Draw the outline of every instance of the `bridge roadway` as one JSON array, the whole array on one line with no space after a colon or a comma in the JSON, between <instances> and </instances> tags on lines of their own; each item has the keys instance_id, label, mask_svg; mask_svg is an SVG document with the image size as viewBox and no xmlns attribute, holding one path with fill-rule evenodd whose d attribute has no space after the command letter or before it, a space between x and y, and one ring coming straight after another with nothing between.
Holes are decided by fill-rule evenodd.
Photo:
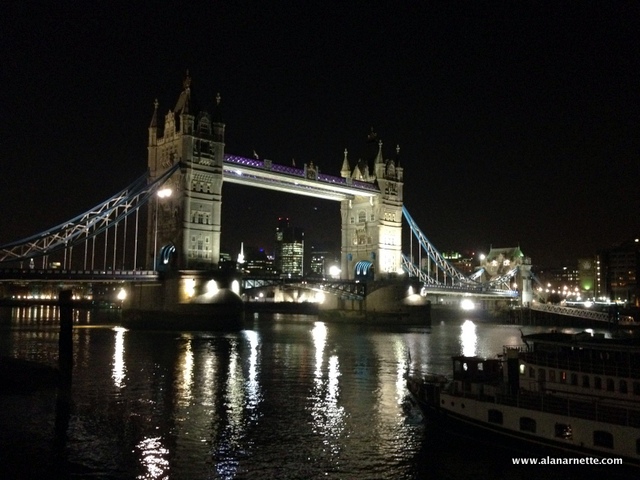
<instances>
[{"instance_id":1,"label":"bridge roadway","mask_svg":"<svg viewBox=\"0 0 640 480\"><path fill-rule=\"evenodd\" d=\"M82 283L106 283L121 282L156 283L160 281L160 275L158 271L144 270L76 270L54 269L14 269L0 269L0 281L38 282L51 283L63 281ZM365 282L331 279L323 279L285 278L274 276L265 277L242 277L242 291L277 286L301 287L332 294L344 299L355 300L363 300L367 294L389 283L388 281ZM453 296L464 296L480 298L513 297L517 292L494 289L471 288L462 286L428 285L422 287L423 291L414 293Z\"/></svg>"},{"instance_id":2,"label":"bridge roadway","mask_svg":"<svg viewBox=\"0 0 640 480\"><path fill-rule=\"evenodd\" d=\"M102 282L127 281L148 283L156 282L160 279L157 271L143 270L75 270L53 269L0 269L0 281L22 281L45 282L58 282L62 280L67 280L80 283L91 282L91 283Z\"/></svg>"},{"instance_id":3,"label":"bridge roadway","mask_svg":"<svg viewBox=\"0 0 640 480\"><path fill-rule=\"evenodd\" d=\"M365 282L330 279L318 280L294 278L266 277L244 277L243 282L243 291L254 289L281 285L286 286L302 286L314 290L319 290L336 295L341 298L362 300L368 294L392 282L383 279L371 282ZM516 298L519 292L470 286L423 285L420 290L414 293L424 295L463 296L473 298Z\"/></svg>"}]
</instances>

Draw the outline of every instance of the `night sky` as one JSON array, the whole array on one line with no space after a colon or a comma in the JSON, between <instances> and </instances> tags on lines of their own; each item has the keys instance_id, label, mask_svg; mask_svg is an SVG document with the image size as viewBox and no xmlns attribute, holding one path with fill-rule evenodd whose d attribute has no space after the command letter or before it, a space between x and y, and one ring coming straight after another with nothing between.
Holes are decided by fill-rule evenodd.
<instances>
[{"instance_id":1,"label":"night sky","mask_svg":"<svg viewBox=\"0 0 640 480\"><path fill-rule=\"evenodd\" d=\"M405 206L438 250L486 251L491 247L519 246L535 265L562 266L640 233L640 2L455 2L308 2L167 2L48 2L6 3L0 22L0 154L2 158L0 244L30 236L87 210L128 185L146 170L147 129L157 97L161 116L175 106L186 70L190 70L194 102L206 110L220 92L227 129L225 152L250 157L254 153L282 164L315 162L323 173L338 175L346 147L353 166L365 149L366 137L372 126L382 140L385 157L395 156L395 145L400 145L400 161L405 170ZM307 243L340 242L339 203L226 184L223 189L223 248L237 252L240 241L271 250L277 216L289 216L294 225L305 228Z\"/></svg>"}]
</instances>

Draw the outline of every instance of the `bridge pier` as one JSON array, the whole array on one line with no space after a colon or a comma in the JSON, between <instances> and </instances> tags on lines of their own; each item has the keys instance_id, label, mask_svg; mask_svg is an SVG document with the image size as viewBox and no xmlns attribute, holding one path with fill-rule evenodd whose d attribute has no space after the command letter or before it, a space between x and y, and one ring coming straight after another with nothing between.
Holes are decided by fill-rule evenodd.
<instances>
[{"instance_id":1,"label":"bridge pier","mask_svg":"<svg viewBox=\"0 0 640 480\"><path fill-rule=\"evenodd\" d=\"M370 324L387 324L391 325L406 324L427 326L431 324L431 303L420 295L420 283L415 279L396 277L387 279L367 282L366 287L366 296L362 299L354 299L340 298L333 304L323 303L320 307L320 316L330 320L341 320L358 321Z\"/></svg>"},{"instance_id":2,"label":"bridge pier","mask_svg":"<svg viewBox=\"0 0 640 480\"><path fill-rule=\"evenodd\" d=\"M129 286L129 290L122 306L123 316L123 325L128 328L157 329L227 330L241 328L244 314L243 302L239 295L240 278L237 274L215 271L195 271L184 270L175 272L168 272L160 278L159 282L150 284L134 283Z\"/></svg>"}]
</instances>

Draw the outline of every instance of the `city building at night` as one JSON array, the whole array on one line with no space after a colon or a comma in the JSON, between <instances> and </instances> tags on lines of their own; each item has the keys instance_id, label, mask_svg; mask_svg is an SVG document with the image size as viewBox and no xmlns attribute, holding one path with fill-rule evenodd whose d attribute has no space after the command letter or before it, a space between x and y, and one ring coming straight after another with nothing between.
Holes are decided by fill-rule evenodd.
<instances>
[{"instance_id":1,"label":"city building at night","mask_svg":"<svg viewBox=\"0 0 640 480\"><path fill-rule=\"evenodd\" d=\"M473 254L465 253L467 254L462 254L456 251L448 251L441 254L452 266L465 275L469 275L473 273L474 269L474 258Z\"/></svg>"},{"instance_id":2,"label":"city building at night","mask_svg":"<svg viewBox=\"0 0 640 480\"><path fill-rule=\"evenodd\" d=\"M622 242L610 248L600 250L597 254L597 261L596 284L598 291L598 296L606 298L612 301L626 302L632 305L640 306L640 295L637 278L640 267L640 238L636 237Z\"/></svg>"},{"instance_id":3,"label":"city building at night","mask_svg":"<svg viewBox=\"0 0 640 480\"><path fill-rule=\"evenodd\" d=\"M535 273L540 283L537 288L544 294L543 298L553 298L549 295L557 295L556 300L585 300L593 295L593 288L590 294L581 290L580 270L574 266L560 266L562 267L544 268Z\"/></svg>"},{"instance_id":4,"label":"city building at night","mask_svg":"<svg viewBox=\"0 0 640 480\"><path fill-rule=\"evenodd\" d=\"M276 230L275 243L275 268L278 273L282 275L295 276L302 276L304 272L304 232L301 228L293 227L288 218L280 217L278 223Z\"/></svg>"},{"instance_id":5,"label":"city building at night","mask_svg":"<svg viewBox=\"0 0 640 480\"><path fill-rule=\"evenodd\" d=\"M597 261L593 258L582 258L578 260L578 287L581 294L584 299L594 299L597 294L596 289L596 283Z\"/></svg>"},{"instance_id":6,"label":"city building at night","mask_svg":"<svg viewBox=\"0 0 640 480\"><path fill-rule=\"evenodd\" d=\"M242 270L249 275L256 276L269 276L275 274L274 258L268 254L263 248L247 247L245 250L245 256L244 263L242 267Z\"/></svg>"},{"instance_id":7,"label":"city building at night","mask_svg":"<svg viewBox=\"0 0 640 480\"><path fill-rule=\"evenodd\" d=\"M311 253L310 257L309 268L309 275L315 276L319 278L324 278L325 276L327 257L327 252L320 251L316 251Z\"/></svg>"},{"instance_id":8,"label":"city building at night","mask_svg":"<svg viewBox=\"0 0 640 480\"><path fill-rule=\"evenodd\" d=\"M305 261L309 268L305 268L306 274L308 276L319 278L326 278L332 275L331 270L335 273L335 268L339 269L340 259L339 249L334 245L329 242L325 242L310 244L307 241L306 253L306 257Z\"/></svg>"}]
</instances>

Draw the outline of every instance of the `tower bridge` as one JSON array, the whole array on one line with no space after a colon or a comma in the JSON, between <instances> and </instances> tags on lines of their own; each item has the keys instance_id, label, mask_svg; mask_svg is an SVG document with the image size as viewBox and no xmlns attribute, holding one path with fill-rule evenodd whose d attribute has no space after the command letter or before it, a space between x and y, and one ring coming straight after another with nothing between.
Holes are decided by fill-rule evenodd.
<instances>
[{"instance_id":1,"label":"tower bridge","mask_svg":"<svg viewBox=\"0 0 640 480\"><path fill-rule=\"evenodd\" d=\"M70 275L80 282L99 281L97 277L113 279L133 285L161 283L177 291L154 294L148 302L187 304L209 298L202 289L215 278L220 279L220 242L223 225L221 202L224 182L341 202L341 279L314 286L335 296L365 301L375 305L374 284L384 279L410 278L422 294L455 295L517 299L526 304L531 301L530 262L518 257L508 268L485 268L476 275L467 276L450 264L426 238L404 205L404 171L397 146L391 156L383 154L383 143L372 130L367 139L368 154L353 163L345 149L339 176L330 175L309 161L300 168L283 165L267 159L251 159L225 153L225 124L220 111L220 95L211 112L194 110L191 94L191 79L187 76L174 108L161 117L157 100L148 129L147 173L109 199L77 217L25 239L0 246L0 268L19 270L24 281L57 267L57 271L43 276ZM417 252L403 253L402 236L403 219L417 241ZM258 284L247 278L242 284L245 289L255 288ZM399 294L396 290L392 298L381 296L380 302L396 301ZM145 275L134 274L141 271L150 272Z\"/></svg>"}]
</instances>

